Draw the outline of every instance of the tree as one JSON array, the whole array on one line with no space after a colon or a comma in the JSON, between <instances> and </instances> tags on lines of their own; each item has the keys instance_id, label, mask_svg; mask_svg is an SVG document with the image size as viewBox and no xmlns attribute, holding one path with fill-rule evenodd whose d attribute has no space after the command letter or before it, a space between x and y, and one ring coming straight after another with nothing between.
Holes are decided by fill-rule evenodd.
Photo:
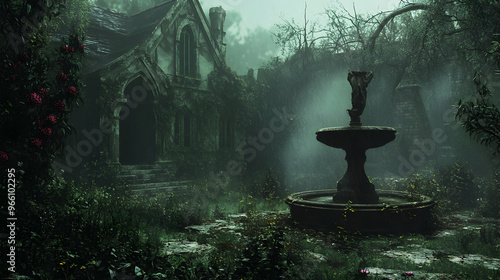
<instances>
[{"instance_id":1,"label":"tree","mask_svg":"<svg viewBox=\"0 0 500 280\"><path fill-rule=\"evenodd\" d=\"M373 70L383 65L393 67L398 76L395 82L396 87L406 73L424 78L431 69L440 64L447 63L451 60L458 60L470 64L465 68L483 68L486 64L484 58L489 49L493 34L498 33L499 1L485 0L478 1L468 0L455 1L437 0L418 3L409 3L389 13L381 13L374 15L362 15L357 13L355 9L353 14L346 10L343 6L327 9L328 24L322 28L317 26L309 32L306 25L299 27L292 21L278 26L279 30L276 35L278 41L283 47L287 44L295 47L293 53L297 53L300 49L313 47L305 42L318 42L314 47L318 50L331 52L344 55L354 68L369 70Z\"/></svg>"},{"instance_id":2,"label":"tree","mask_svg":"<svg viewBox=\"0 0 500 280\"><path fill-rule=\"evenodd\" d=\"M70 29L77 34L83 36L86 34L88 27L90 23L90 17L89 12L90 4L89 0L66 0L65 2L64 9L62 9L60 15L51 19L48 23L48 31L52 33L64 28L68 30Z\"/></svg>"},{"instance_id":3,"label":"tree","mask_svg":"<svg viewBox=\"0 0 500 280\"><path fill-rule=\"evenodd\" d=\"M461 123L466 132L477 141L482 144L490 147L494 149L494 154L500 153L500 111L492 101L491 98L491 92L486 83L478 73L473 79L477 89L477 95L475 100L469 100L465 101L459 100L458 104L456 117Z\"/></svg>"},{"instance_id":4,"label":"tree","mask_svg":"<svg viewBox=\"0 0 500 280\"><path fill-rule=\"evenodd\" d=\"M294 19L290 20L284 20L284 23L276 25L278 31L274 34L276 43L281 47L282 55L300 57L302 64L302 70L305 70L307 64L314 61L314 51L317 42L326 38L320 35L322 31L319 27L318 23L314 22L310 22L307 18L307 4L305 4L304 13L304 22L302 26L296 23Z\"/></svg>"},{"instance_id":5,"label":"tree","mask_svg":"<svg viewBox=\"0 0 500 280\"><path fill-rule=\"evenodd\" d=\"M314 97L304 89L325 72L331 77L335 69L357 69L374 71L378 81L384 80L384 90L380 93L386 95L371 102L379 102L379 108L389 108L389 100L397 87L407 78L414 83L432 81L438 73L450 70L454 94L461 95L468 93L474 72L481 70L490 73L495 65L485 54L489 54L493 34L498 33L500 15L498 1L482 1L462 0L458 1L436 0L405 5L391 12L372 15L365 15L349 12L343 7L327 9L328 25L316 27L316 33L303 32L311 29L289 22L279 26L277 39L292 51L284 60L273 64L268 71L270 76L269 90L264 95L270 107L286 106L293 112L300 112L300 108ZM313 56L303 57L305 46ZM304 34L308 34L307 41L315 44L305 44ZM490 124L496 121L493 117Z\"/></svg>"},{"instance_id":6,"label":"tree","mask_svg":"<svg viewBox=\"0 0 500 280\"><path fill-rule=\"evenodd\" d=\"M273 35L267 30L259 26L252 30L246 29L241 25L241 15L237 12L228 10L226 19L227 33L225 39L227 43L226 56L226 61L231 68L240 74L247 74L248 70L258 68L266 62L269 56L278 53L278 49L273 40Z\"/></svg>"}]
</instances>

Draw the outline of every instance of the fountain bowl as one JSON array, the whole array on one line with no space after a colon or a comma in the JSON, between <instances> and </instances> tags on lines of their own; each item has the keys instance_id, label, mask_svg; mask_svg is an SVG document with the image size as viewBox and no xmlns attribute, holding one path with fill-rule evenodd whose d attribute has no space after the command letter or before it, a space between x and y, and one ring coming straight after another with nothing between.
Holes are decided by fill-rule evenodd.
<instances>
[{"instance_id":1,"label":"fountain bowl","mask_svg":"<svg viewBox=\"0 0 500 280\"><path fill-rule=\"evenodd\" d=\"M333 197L338 190L327 189L294 193L286 198L285 202L289 205L292 219L303 227L329 231L341 229L368 234L379 234L422 233L434 231L435 220L432 210L435 203L431 198L420 195L412 195L406 192L382 190L377 190L380 202L371 204L361 204L339 203L333 202Z\"/></svg>"},{"instance_id":2,"label":"fountain bowl","mask_svg":"<svg viewBox=\"0 0 500 280\"><path fill-rule=\"evenodd\" d=\"M376 126L350 126L346 127L337 127L323 128L316 132L317 140L322 143L331 147L344 149L352 147L364 150L380 147L394 140L396 136L396 130L390 127Z\"/></svg>"}]
</instances>

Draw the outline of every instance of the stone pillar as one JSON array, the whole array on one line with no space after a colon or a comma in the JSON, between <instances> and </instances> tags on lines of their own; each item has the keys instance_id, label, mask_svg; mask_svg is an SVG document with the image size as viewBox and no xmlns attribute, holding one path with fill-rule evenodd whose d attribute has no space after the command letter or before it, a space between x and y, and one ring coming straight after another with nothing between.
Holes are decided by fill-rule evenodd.
<instances>
[{"instance_id":1,"label":"stone pillar","mask_svg":"<svg viewBox=\"0 0 500 280\"><path fill-rule=\"evenodd\" d=\"M333 199L336 202L345 202L350 201L354 203L377 203L379 198L374 186L369 180L365 172L364 167L366 160L366 156L365 154L366 150L361 147L345 148L346 154L345 160L347 161L348 167L346 172L342 179L337 184L337 188L338 192Z\"/></svg>"},{"instance_id":2,"label":"stone pillar","mask_svg":"<svg viewBox=\"0 0 500 280\"><path fill-rule=\"evenodd\" d=\"M210 20L211 26L211 31L214 37L219 44L223 44L225 34L224 29L224 25L226 14L225 10L221 7L212 7L209 11Z\"/></svg>"},{"instance_id":3,"label":"stone pillar","mask_svg":"<svg viewBox=\"0 0 500 280\"><path fill-rule=\"evenodd\" d=\"M210 29L213 36L221 53L223 60L225 60L226 46L224 42L224 38L226 33L224 31L224 25L226 14L225 10L221 7L212 7L209 11L210 21L211 25Z\"/></svg>"},{"instance_id":4,"label":"stone pillar","mask_svg":"<svg viewBox=\"0 0 500 280\"><path fill-rule=\"evenodd\" d=\"M113 115L111 120L112 124L112 130L109 136L109 160L113 163L120 163L120 153L119 155L120 148L120 139L119 135L120 127L120 115L121 109L125 106L127 101L124 97L118 100L117 105L114 109Z\"/></svg>"}]
</instances>

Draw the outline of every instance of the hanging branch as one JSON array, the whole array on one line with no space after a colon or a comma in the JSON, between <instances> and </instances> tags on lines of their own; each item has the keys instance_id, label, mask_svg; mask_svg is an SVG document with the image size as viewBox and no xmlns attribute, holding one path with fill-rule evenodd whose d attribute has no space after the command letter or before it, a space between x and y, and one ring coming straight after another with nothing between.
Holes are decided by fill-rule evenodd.
<instances>
[{"instance_id":1,"label":"hanging branch","mask_svg":"<svg viewBox=\"0 0 500 280\"><path fill-rule=\"evenodd\" d=\"M387 23L395 17L399 15L410 11L419 10L426 10L430 8L430 6L425 4L416 4L412 3L394 11L384 18L375 31L370 37L367 42L367 45L369 53L372 53L374 49L375 43L376 40Z\"/></svg>"}]
</instances>

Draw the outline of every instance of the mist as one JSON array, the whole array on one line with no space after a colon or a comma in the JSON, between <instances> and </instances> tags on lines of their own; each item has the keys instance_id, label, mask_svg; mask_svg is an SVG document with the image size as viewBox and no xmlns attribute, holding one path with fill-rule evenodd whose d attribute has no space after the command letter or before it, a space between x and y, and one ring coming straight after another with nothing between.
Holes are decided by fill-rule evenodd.
<instances>
[{"instance_id":1,"label":"mist","mask_svg":"<svg viewBox=\"0 0 500 280\"><path fill-rule=\"evenodd\" d=\"M324 127L347 126L349 122L349 118L347 114L347 108L350 108L350 87L345 76L340 74L348 72L343 69L334 75L327 73L322 73L305 85L302 94L306 96L306 101L298 108L296 120L297 124L292 136L286 143L284 148L285 154L284 160L287 175L286 179L292 186L294 191L332 187L335 183L334 178L340 175L346 167L342 150L336 150L317 142L315 132ZM305 175L305 178L297 178ZM330 182L324 182L328 178Z\"/></svg>"},{"instance_id":2,"label":"mist","mask_svg":"<svg viewBox=\"0 0 500 280\"><path fill-rule=\"evenodd\" d=\"M500 89L500 7L498 1L379 1L357 0L320 1L164 0L75 0L32 3L16 0L0 5L3 16L0 37L0 152L3 228L0 249L4 265L0 270L1 279L181 279L319 279L500 279L500 117L498 93Z\"/></svg>"}]
</instances>

